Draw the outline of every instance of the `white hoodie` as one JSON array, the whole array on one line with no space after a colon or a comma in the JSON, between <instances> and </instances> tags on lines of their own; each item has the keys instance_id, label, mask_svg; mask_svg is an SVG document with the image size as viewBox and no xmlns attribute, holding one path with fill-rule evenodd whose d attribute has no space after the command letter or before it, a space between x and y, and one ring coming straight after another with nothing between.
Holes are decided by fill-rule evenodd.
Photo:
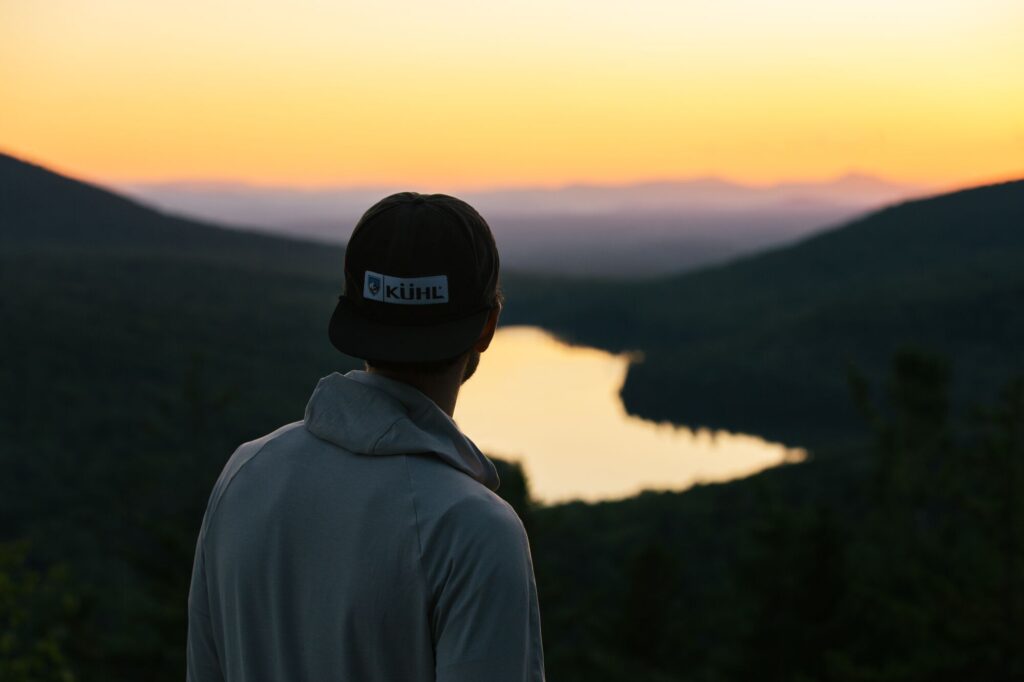
<instances>
[{"instance_id":1,"label":"white hoodie","mask_svg":"<svg viewBox=\"0 0 1024 682\"><path fill-rule=\"evenodd\" d=\"M412 386L365 372L355 371L321 378L308 404L304 419L239 447L227 463L211 493L197 543L188 607L188 681L435 681L538 681L544 679L540 621L531 557L524 527L511 507L492 492L499 482L494 466L435 403Z\"/></svg>"}]
</instances>

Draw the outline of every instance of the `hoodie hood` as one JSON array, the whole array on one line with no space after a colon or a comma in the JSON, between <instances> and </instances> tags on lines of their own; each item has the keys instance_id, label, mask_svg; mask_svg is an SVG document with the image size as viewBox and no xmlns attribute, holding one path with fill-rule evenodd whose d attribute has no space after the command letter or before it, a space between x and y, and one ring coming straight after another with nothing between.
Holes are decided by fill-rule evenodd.
<instances>
[{"instance_id":1,"label":"hoodie hood","mask_svg":"<svg viewBox=\"0 0 1024 682\"><path fill-rule=\"evenodd\" d=\"M424 453L432 453L447 464L465 473L492 490L497 490L499 480L495 466L459 429L455 422L429 398L417 389L405 383L359 370L354 370L344 374L334 373L320 380L307 405L304 419L306 428L314 435L354 453L372 456Z\"/></svg>"}]
</instances>

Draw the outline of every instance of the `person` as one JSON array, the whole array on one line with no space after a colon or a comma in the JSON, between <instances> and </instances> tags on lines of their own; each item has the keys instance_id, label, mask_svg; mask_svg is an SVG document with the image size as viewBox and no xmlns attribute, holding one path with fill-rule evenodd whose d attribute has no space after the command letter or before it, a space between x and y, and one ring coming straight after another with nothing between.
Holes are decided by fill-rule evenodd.
<instances>
[{"instance_id":1,"label":"person","mask_svg":"<svg viewBox=\"0 0 1024 682\"><path fill-rule=\"evenodd\" d=\"M405 193L388 196L367 210L352 233L345 255L345 285L329 324L329 340L343 353L365 360L365 369L321 378L308 402L304 418L239 447L229 459L212 490L199 533L188 600L187 675L188 680L408 682L535 681L544 679L540 617L528 537L515 511L494 492L500 482L494 465L452 421L460 386L471 377L493 337L502 305L497 248L486 221L466 203L448 195Z\"/></svg>"}]
</instances>

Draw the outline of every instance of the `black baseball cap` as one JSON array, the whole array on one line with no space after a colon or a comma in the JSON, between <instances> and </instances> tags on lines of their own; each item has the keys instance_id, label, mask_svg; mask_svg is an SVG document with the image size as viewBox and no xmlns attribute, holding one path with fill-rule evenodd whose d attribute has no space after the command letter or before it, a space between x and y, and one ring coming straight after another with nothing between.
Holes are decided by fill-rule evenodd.
<instances>
[{"instance_id":1,"label":"black baseball cap","mask_svg":"<svg viewBox=\"0 0 1024 682\"><path fill-rule=\"evenodd\" d=\"M497 300L499 258L493 235L486 221L470 205L450 195L407 192L387 196L367 210L356 226L345 250L345 286L330 321L329 338L340 352L363 359L386 362L433 362L453 358L470 349L479 337Z\"/></svg>"}]
</instances>

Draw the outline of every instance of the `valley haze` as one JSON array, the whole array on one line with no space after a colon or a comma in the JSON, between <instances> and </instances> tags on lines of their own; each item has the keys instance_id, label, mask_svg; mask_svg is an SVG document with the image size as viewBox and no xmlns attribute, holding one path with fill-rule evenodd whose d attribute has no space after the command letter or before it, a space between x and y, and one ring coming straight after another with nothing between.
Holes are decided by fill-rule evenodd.
<instances>
[{"instance_id":1,"label":"valley haze","mask_svg":"<svg viewBox=\"0 0 1024 682\"><path fill-rule=\"evenodd\" d=\"M797 240L822 228L837 224L881 206L929 192L926 186L892 182L865 174L851 173L833 180L753 186L713 178L614 185L577 184L554 188L517 188L451 192L468 201L489 220L501 249L504 264L516 270L552 274L636 277L671 273L726 260L772 246ZM382 197L405 187L324 188L308 189L248 185L240 183L183 181L162 183L116 183L114 189L166 211L223 224L341 244L346 242L361 213Z\"/></svg>"}]
</instances>

